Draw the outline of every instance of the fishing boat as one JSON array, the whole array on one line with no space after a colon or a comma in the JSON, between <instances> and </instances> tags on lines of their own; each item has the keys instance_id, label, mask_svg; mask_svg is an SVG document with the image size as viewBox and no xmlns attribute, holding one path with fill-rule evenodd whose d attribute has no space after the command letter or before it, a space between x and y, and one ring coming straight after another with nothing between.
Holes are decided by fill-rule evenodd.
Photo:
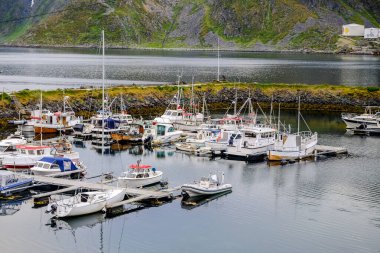
<instances>
[{"instance_id":1,"label":"fishing boat","mask_svg":"<svg viewBox=\"0 0 380 253\"><path fill-rule=\"evenodd\" d=\"M148 139L144 135L144 126L141 124L132 124L134 123L127 125L120 129L121 130L117 133L112 133L111 136L112 140L119 144L142 144L146 143Z\"/></svg>"},{"instance_id":2,"label":"fishing boat","mask_svg":"<svg viewBox=\"0 0 380 253\"><path fill-rule=\"evenodd\" d=\"M4 157L3 162L3 167L8 170L15 171L28 170L34 166L36 162L44 157L48 156L53 157L63 157L68 158L74 161L79 161L79 153L72 150L71 143L60 142L52 145L53 146L43 145L20 145L16 146L16 153L13 153Z\"/></svg>"},{"instance_id":3,"label":"fishing boat","mask_svg":"<svg viewBox=\"0 0 380 253\"><path fill-rule=\"evenodd\" d=\"M77 124L73 126L73 134L75 138L88 139L86 138L91 137L93 128L94 128L94 125L90 123L77 123Z\"/></svg>"},{"instance_id":4,"label":"fishing boat","mask_svg":"<svg viewBox=\"0 0 380 253\"><path fill-rule=\"evenodd\" d=\"M234 158L246 160L256 161L263 160L266 155L268 150L271 150L274 146L275 139L276 129L263 125L257 125L254 127L246 127L239 130L241 138L229 145L227 145L226 154L228 158Z\"/></svg>"},{"instance_id":5,"label":"fishing boat","mask_svg":"<svg viewBox=\"0 0 380 253\"><path fill-rule=\"evenodd\" d=\"M375 126L377 123L377 119L380 118L380 106L366 106L363 114L346 113L342 113L341 117L342 119L346 124L346 128L349 129L353 129L359 127L359 126L364 124L368 126L372 126L371 125Z\"/></svg>"},{"instance_id":6,"label":"fishing boat","mask_svg":"<svg viewBox=\"0 0 380 253\"><path fill-rule=\"evenodd\" d=\"M43 175L43 176L55 174L56 175L69 171L74 172L78 170L82 172L86 171L86 167L80 162L74 163L71 159L67 158L59 157L43 157L43 158L38 161L37 161L36 165L31 168L31 172L35 175Z\"/></svg>"},{"instance_id":7,"label":"fishing boat","mask_svg":"<svg viewBox=\"0 0 380 253\"><path fill-rule=\"evenodd\" d=\"M139 160L137 163L138 164L134 164L130 165L128 170L124 172L123 172L122 176L118 177L118 180L119 186L124 187L135 188L142 187L158 183L161 181L163 173L162 171L158 171L150 165L141 165Z\"/></svg>"},{"instance_id":8,"label":"fishing boat","mask_svg":"<svg viewBox=\"0 0 380 253\"><path fill-rule=\"evenodd\" d=\"M12 173L14 172L4 171L0 170L0 196L7 196L12 194L16 192L22 191L26 188L25 187L30 185L34 182L32 178L25 178L20 174Z\"/></svg>"},{"instance_id":9,"label":"fishing boat","mask_svg":"<svg viewBox=\"0 0 380 253\"><path fill-rule=\"evenodd\" d=\"M298 127L296 133L285 132L279 132L276 136L273 149L269 150L267 153L269 161L275 161L290 160L301 159L310 156L315 150L318 140L318 135L316 132L314 133L310 130L306 122L303 118L300 111L300 99L299 97L298 112ZM300 120L302 118L308 128L308 131L300 131Z\"/></svg>"},{"instance_id":10,"label":"fishing boat","mask_svg":"<svg viewBox=\"0 0 380 253\"><path fill-rule=\"evenodd\" d=\"M2 167L2 162L4 157L17 151L16 148L17 145L22 145L27 143L27 140L24 138L25 137L18 132L15 132L15 134L12 134L5 139L0 141L0 167Z\"/></svg>"},{"instance_id":11,"label":"fishing boat","mask_svg":"<svg viewBox=\"0 0 380 253\"><path fill-rule=\"evenodd\" d=\"M56 112L49 112L43 115L40 121L34 124L34 130L36 134L45 133L54 133L72 131L72 127L77 124L81 122L80 118L75 116L75 112L71 108L68 102L69 97L65 96L63 100L63 112L60 111Z\"/></svg>"},{"instance_id":12,"label":"fishing boat","mask_svg":"<svg viewBox=\"0 0 380 253\"><path fill-rule=\"evenodd\" d=\"M190 197L194 197L219 194L224 192L228 192L232 191L232 185L230 184L224 184L224 174L223 172L220 179L219 179L216 174L209 175L209 177L202 177L201 180L192 184L186 184L182 185L181 189L186 195Z\"/></svg>"}]
</instances>

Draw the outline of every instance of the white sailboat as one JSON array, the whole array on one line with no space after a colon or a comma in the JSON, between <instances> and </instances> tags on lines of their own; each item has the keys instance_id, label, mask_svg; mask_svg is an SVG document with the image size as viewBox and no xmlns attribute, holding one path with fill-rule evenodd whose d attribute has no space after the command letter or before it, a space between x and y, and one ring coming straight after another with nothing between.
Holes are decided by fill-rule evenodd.
<instances>
[{"instance_id":1,"label":"white sailboat","mask_svg":"<svg viewBox=\"0 0 380 253\"><path fill-rule=\"evenodd\" d=\"M280 161L286 159L290 160L297 159L301 159L310 155L314 152L318 141L318 136L316 132L312 133L310 129L307 131L300 132L300 117L304 120L300 112L300 99L299 97L298 114L298 129L297 133L289 133L283 132L278 134L276 139L274 145L273 149L267 152L269 162L270 161ZM305 125L309 128L307 124Z\"/></svg>"}]
</instances>

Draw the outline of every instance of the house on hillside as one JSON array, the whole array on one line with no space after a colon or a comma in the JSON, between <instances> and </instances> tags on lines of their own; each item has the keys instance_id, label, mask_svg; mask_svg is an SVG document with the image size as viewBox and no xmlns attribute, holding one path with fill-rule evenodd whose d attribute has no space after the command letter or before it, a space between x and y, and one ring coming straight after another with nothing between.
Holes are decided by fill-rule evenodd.
<instances>
[{"instance_id":1,"label":"house on hillside","mask_svg":"<svg viewBox=\"0 0 380 253\"><path fill-rule=\"evenodd\" d=\"M354 37L360 36L363 37L364 35L364 29L365 31L364 25L354 24L347 24L342 26L342 34L343 36Z\"/></svg>"}]
</instances>

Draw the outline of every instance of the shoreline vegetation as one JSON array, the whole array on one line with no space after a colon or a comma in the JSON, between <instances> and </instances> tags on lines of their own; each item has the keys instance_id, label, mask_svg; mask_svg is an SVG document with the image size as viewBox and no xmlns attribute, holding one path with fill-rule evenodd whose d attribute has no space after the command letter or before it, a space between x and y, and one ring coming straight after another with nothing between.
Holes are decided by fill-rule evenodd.
<instances>
[{"instance_id":1,"label":"shoreline vegetation","mask_svg":"<svg viewBox=\"0 0 380 253\"><path fill-rule=\"evenodd\" d=\"M239 106L250 96L254 104L259 103L262 108L269 108L272 100L274 108L278 108L279 102L284 110L297 108L297 97L301 96L301 110L325 111L358 112L363 112L363 106L374 105L380 106L380 87L369 87L353 86L292 84L265 83L210 82L212 83L198 83L194 85L194 95L200 101L198 107L202 107L202 98L205 96L209 111L225 110L230 107L237 93ZM109 102L113 101L112 108L119 109L120 102L116 99L122 97L129 113L136 117L152 117L162 114L178 89L177 85L168 84L166 85L147 85L113 86L106 89ZM101 88L72 88L70 89L62 89L42 91L43 107L52 111L62 110L63 96L70 96L69 103L74 111L85 118L92 116L101 106ZM39 104L41 91L25 89L11 93L3 93L1 98L0 105L1 124L5 124L10 119L19 118L20 108L37 109ZM190 97L191 85L187 84L181 84L185 100Z\"/></svg>"},{"instance_id":2,"label":"shoreline vegetation","mask_svg":"<svg viewBox=\"0 0 380 253\"><path fill-rule=\"evenodd\" d=\"M333 54L356 55L380 55L375 51L366 51L358 50L360 51L338 50L319 50L306 48L300 49L274 49L258 50L239 48L220 48L219 51L224 52L241 52L264 53L270 53L293 54L298 54L296 53L305 54ZM175 47L172 48L168 47L142 47L120 46L112 45L110 46L106 46L107 49L122 49L131 50L154 51L176 51L180 52L185 51L215 52L219 50L216 48L197 48ZM8 44L0 43L0 47L7 48L34 48L57 49L98 49L100 46L91 44L85 45L59 45L19 44Z\"/></svg>"}]
</instances>

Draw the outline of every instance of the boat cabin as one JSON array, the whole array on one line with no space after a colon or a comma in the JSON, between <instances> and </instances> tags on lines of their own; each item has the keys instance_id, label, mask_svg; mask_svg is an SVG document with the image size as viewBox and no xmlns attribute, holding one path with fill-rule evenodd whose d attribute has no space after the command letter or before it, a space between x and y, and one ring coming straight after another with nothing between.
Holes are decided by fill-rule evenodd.
<instances>
[{"instance_id":1,"label":"boat cabin","mask_svg":"<svg viewBox=\"0 0 380 253\"><path fill-rule=\"evenodd\" d=\"M263 126L261 127L245 128L240 130L241 136L242 136L242 140L240 143L241 146L249 148L251 146L255 147L269 144L273 144L275 140L276 131L277 130L272 128Z\"/></svg>"},{"instance_id":2,"label":"boat cabin","mask_svg":"<svg viewBox=\"0 0 380 253\"><path fill-rule=\"evenodd\" d=\"M18 145L17 147L16 145L17 152L22 155L35 156L50 155L51 153L51 148L48 146L44 146L26 145Z\"/></svg>"},{"instance_id":3,"label":"boat cabin","mask_svg":"<svg viewBox=\"0 0 380 253\"><path fill-rule=\"evenodd\" d=\"M44 157L38 161L34 167L35 168L37 168L47 170L59 170L62 171L60 172L78 170L77 166L73 163L71 159L59 157Z\"/></svg>"},{"instance_id":4,"label":"boat cabin","mask_svg":"<svg viewBox=\"0 0 380 253\"><path fill-rule=\"evenodd\" d=\"M156 173L156 169L149 165L142 165L134 164L129 167L128 171L124 172L127 178L149 178L151 175Z\"/></svg>"},{"instance_id":5,"label":"boat cabin","mask_svg":"<svg viewBox=\"0 0 380 253\"><path fill-rule=\"evenodd\" d=\"M168 133L174 132L176 131L172 125L170 124L157 124L156 127L156 132L157 136L164 136Z\"/></svg>"}]
</instances>

